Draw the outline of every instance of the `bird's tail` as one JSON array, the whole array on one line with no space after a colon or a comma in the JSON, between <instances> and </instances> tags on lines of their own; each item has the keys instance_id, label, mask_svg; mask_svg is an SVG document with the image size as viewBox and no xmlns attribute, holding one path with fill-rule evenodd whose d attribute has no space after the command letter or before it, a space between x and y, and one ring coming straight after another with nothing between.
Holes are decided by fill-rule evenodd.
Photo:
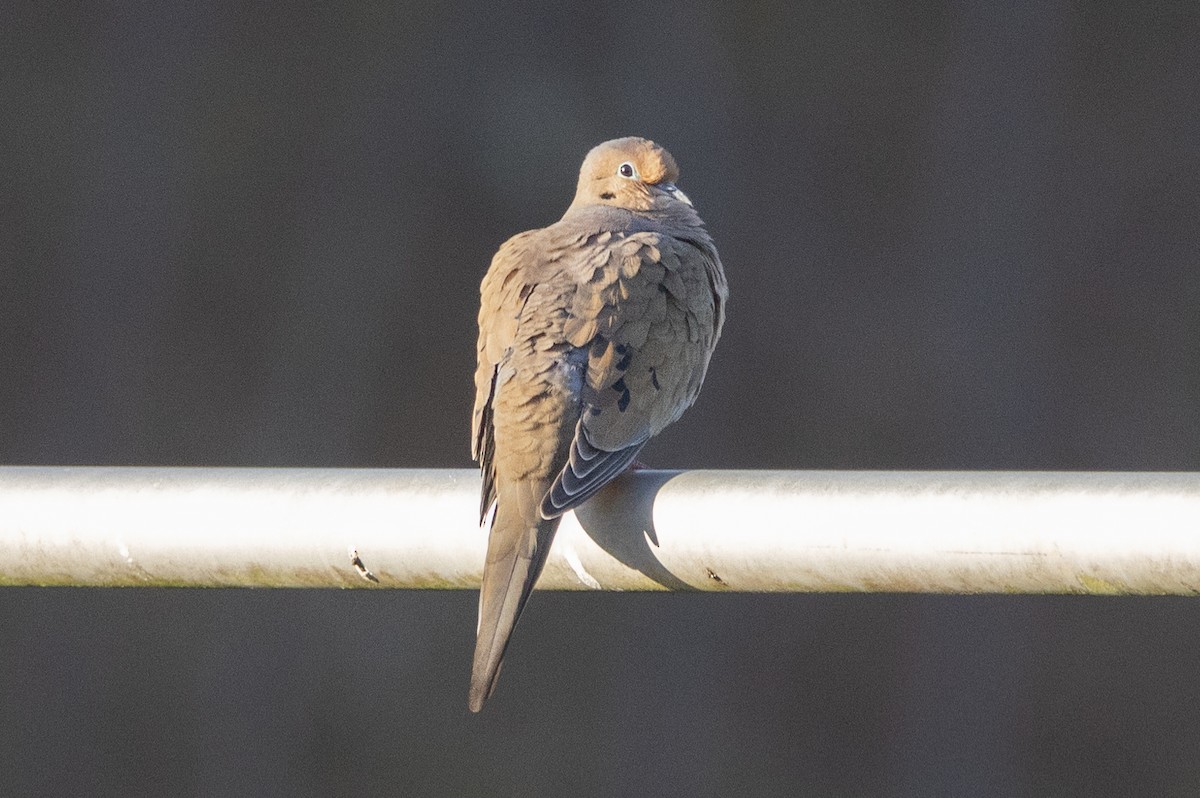
<instances>
[{"instance_id":1,"label":"bird's tail","mask_svg":"<svg viewBox=\"0 0 1200 798\"><path fill-rule=\"evenodd\" d=\"M526 483L507 490L501 487L491 529L480 596L479 621L469 697L470 710L477 713L494 690L502 661L511 634L545 563L551 542L562 518L542 519L538 509L548 484Z\"/></svg>"}]
</instances>

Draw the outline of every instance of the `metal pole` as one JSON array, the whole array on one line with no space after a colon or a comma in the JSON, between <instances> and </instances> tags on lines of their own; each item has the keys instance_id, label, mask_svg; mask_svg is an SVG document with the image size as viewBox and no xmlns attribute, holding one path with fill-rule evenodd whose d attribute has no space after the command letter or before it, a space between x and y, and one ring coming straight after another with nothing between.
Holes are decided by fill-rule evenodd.
<instances>
[{"instance_id":1,"label":"metal pole","mask_svg":"<svg viewBox=\"0 0 1200 798\"><path fill-rule=\"evenodd\" d=\"M540 584L548 589L989 593L1197 594L1200 590L1200 473L642 471L628 474L564 521ZM470 470L4 467L0 469L0 585L477 588L487 534L476 525L478 476Z\"/></svg>"}]
</instances>

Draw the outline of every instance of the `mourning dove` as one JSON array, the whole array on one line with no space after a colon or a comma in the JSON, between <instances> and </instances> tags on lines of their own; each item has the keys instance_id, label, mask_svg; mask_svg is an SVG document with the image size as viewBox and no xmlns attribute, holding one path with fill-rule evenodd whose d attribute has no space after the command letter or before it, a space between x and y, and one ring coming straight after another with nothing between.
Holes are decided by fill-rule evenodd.
<instances>
[{"instance_id":1,"label":"mourning dove","mask_svg":"<svg viewBox=\"0 0 1200 798\"><path fill-rule=\"evenodd\" d=\"M542 569L563 513L582 504L633 463L640 449L695 402L722 325L728 287L715 246L688 198L674 185L679 173L671 154L650 140L631 137L604 142L589 152L582 165L575 198L560 221L548 227L519 234L502 244L482 282L472 450L482 469L481 526L495 503L484 570L469 705L477 713L492 692L510 635Z\"/></svg>"}]
</instances>

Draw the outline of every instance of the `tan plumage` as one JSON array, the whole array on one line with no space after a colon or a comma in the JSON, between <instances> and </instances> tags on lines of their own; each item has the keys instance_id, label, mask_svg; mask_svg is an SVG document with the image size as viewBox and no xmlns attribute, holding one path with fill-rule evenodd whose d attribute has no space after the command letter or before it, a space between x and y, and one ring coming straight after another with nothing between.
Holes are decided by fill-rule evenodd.
<instances>
[{"instance_id":1,"label":"tan plumage","mask_svg":"<svg viewBox=\"0 0 1200 798\"><path fill-rule=\"evenodd\" d=\"M477 712L493 689L509 636L543 566L562 513L583 503L630 465L645 442L681 415L696 399L723 322L727 286L716 248L688 199L673 185L679 174L672 156L652 141L625 137L596 146L584 160L575 199L559 223L520 234L501 245L482 283L472 450L482 469L481 524L495 503L481 594L479 625L469 704Z\"/></svg>"}]
</instances>

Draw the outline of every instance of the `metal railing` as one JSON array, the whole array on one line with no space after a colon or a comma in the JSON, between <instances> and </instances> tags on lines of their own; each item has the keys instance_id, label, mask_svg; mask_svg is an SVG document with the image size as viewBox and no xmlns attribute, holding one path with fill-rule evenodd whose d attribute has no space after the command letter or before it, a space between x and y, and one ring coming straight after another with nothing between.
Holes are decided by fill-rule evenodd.
<instances>
[{"instance_id":1,"label":"metal railing","mask_svg":"<svg viewBox=\"0 0 1200 798\"><path fill-rule=\"evenodd\" d=\"M1200 594L1200 473L639 471L624 476L564 521L539 587L557 589L825 592ZM474 470L422 470L59 467L0 467L0 585L477 588L487 535L476 523L479 480Z\"/></svg>"}]
</instances>

